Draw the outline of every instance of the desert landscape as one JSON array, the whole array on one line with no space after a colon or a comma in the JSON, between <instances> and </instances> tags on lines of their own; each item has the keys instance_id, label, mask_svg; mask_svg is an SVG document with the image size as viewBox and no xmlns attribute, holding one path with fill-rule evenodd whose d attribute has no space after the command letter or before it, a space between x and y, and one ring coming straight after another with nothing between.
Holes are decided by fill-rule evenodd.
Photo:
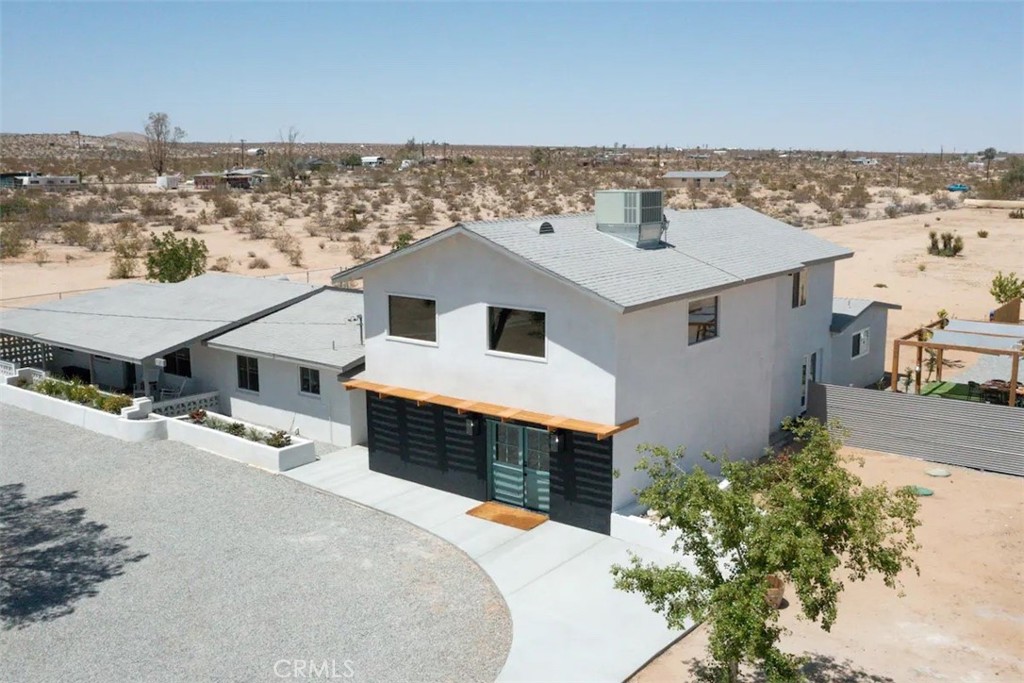
<instances>
[{"instance_id":1,"label":"desert landscape","mask_svg":"<svg viewBox=\"0 0 1024 683\"><path fill-rule=\"evenodd\" d=\"M914 459L846 447L852 469L868 486L884 482L891 488L918 484L934 489L934 496L921 498L917 536L922 549L915 555L921 574L903 573L903 597L874 579L857 583L848 582L840 600L839 618L830 632L798 617L795 605L783 605L779 623L791 632L783 637L779 646L786 652L805 654L810 658L806 671L813 681L893 683L908 681L1011 681L1024 677L1024 664L1020 656L1024 641L1021 616L1024 612L1024 598L1019 589L1024 577L1024 483L1020 478L952 467L948 478L933 478L925 473L934 465ZM637 683L654 683L699 679L707 638L704 627L698 627L631 679ZM746 670L743 680L749 682L764 680Z\"/></svg>"}]
</instances>

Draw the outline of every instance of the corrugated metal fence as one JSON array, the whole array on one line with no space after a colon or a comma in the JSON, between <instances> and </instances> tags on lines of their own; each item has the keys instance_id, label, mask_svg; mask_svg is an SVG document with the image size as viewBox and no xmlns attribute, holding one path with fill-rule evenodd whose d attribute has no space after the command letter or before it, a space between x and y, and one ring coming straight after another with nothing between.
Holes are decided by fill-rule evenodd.
<instances>
[{"instance_id":1,"label":"corrugated metal fence","mask_svg":"<svg viewBox=\"0 0 1024 683\"><path fill-rule=\"evenodd\" d=\"M851 446L921 458L936 462L1024 476L1024 409L984 403L977 403L832 385L816 384L810 388L808 413L821 420L837 418L850 433L845 442Z\"/></svg>"}]
</instances>

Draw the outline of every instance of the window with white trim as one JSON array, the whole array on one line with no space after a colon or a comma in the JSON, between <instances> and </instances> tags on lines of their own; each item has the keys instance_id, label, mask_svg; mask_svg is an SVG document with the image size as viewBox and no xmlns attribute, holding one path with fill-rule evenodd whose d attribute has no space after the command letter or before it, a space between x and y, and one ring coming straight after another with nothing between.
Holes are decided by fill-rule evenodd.
<instances>
[{"instance_id":1,"label":"window with white trim","mask_svg":"<svg viewBox=\"0 0 1024 683\"><path fill-rule=\"evenodd\" d=\"M191 360L189 348L184 347L164 356L165 364L164 371L169 374L191 378Z\"/></svg>"},{"instance_id":2,"label":"window with white trim","mask_svg":"<svg viewBox=\"0 0 1024 683\"><path fill-rule=\"evenodd\" d=\"M706 298L690 301L688 313L688 344L691 345L717 337L719 333L718 323L719 317L719 297L715 296Z\"/></svg>"},{"instance_id":3,"label":"window with white trim","mask_svg":"<svg viewBox=\"0 0 1024 683\"><path fill-rule=\"evenodd\" d=\"M389 295L389 323L388 336L431 342L437 342L436 329L436 300L430 299L393 295Z\"/></svg>"},{"instance_id":4,"label":"window with white trim","mask_svg":"<svg viewBox=\"0 0 1024 683\"><path fill-rule=\"evenodd\" d=\"M488 348L492 351L542 358L546 357L546 316L545 312L488 306Z\"/></svg>"},{"instance_id":5,"label":"window with white trim","mask_svg":"<svg viewBox=\"0 0 1024 683\"><path fill-rule=\"evenodd\" d=\"M856 359L868 354L870 350L870 331L868 327L853 334L852 339L851 359Z\"/></svg>"}]
</instances>

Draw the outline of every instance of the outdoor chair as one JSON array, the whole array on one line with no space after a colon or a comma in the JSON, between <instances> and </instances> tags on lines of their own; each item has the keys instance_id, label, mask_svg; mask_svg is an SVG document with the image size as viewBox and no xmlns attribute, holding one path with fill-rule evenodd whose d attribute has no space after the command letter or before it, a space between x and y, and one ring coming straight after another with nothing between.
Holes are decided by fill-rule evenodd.
<instances>
[{"instance_id":1,"label":"outdoor chair","mask_svg":"<svg viewBox=\"0 0 1024 683\"><path fill-rule=\"evenodd\" d=\"M967 401L983 401L983 396L980 384L974 381L968 381L968 394Z\"/></svg>"},{"instance_id":2,"label":"outdoor chair","mask_svg":"<svg viewBox=\"0 0 1024 683\"><path fill-rule=\"evenodd\" d=\"M161 401L180 398L181 397L188 382L188 378L184 378L179 386L175 388L171 387L162 387L159 393L159 397Z\"/></svg>"}]
</instances>

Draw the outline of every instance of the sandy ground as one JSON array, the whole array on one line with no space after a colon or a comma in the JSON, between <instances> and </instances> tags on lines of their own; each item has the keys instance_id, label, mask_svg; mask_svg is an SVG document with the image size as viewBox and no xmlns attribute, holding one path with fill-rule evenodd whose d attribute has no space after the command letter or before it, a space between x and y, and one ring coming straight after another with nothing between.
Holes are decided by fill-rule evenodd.
<instances>
[{"instance_id":1,"label":"sandy ground","mask_svg":"<svg viewBox=\"0 0 1024 683\"><path fill-rule=\"evenodd\" d=\"M855 250L854 258L839 261L836 266L835 295L879 300L900 305L902 309L889 311L886 351L886 370L890 365L892 340L936 319L938 310L945 309L952 317L970 320L987 320L988 312L998 305L988 291L996 271L1024 273L1024 221L1010 219L1004 209L959 209L929 214L815 229L814 234ZM955 258L927 255L928 234L931 230L955 232L964 238L965 250ZM946 360L969 366L976 357L964 352L946 353ZM914 364L913 351L901 352L900 369ZM955 376L957 368L949 368L943 375L947 379ZM978 237L978 230L989 231L986 238Z\"/></svg>"},{"instance_id":2,"label":"sandy ground","mask_svg":"<svg viewBox=\"0 0 1024 683\"><path fill-rule=\"evenodd\" d=\"M865 466L855 470L865 483L898 486L918 483L936 491L933 497L921 498L918 562L921 576L903 575L904 598L877 580L848 584L840 600L839 618L828 634L809 621L797 619L797 605L784 606L780 622L792 632L781 640L782 650L811 656L811 681L946 681L979 682L1024 680L1024 523L1024 479L947 466L953 476L944 479L928 477L924 471L935 465L914 459L848 448L849 453L864 457ZM639 683L696 680L695 665L705 657L706 635L702 625L643 669L633 680ZM752 671L745 672L747 681L760 680Z\"/></svg>"}]
</instances>

